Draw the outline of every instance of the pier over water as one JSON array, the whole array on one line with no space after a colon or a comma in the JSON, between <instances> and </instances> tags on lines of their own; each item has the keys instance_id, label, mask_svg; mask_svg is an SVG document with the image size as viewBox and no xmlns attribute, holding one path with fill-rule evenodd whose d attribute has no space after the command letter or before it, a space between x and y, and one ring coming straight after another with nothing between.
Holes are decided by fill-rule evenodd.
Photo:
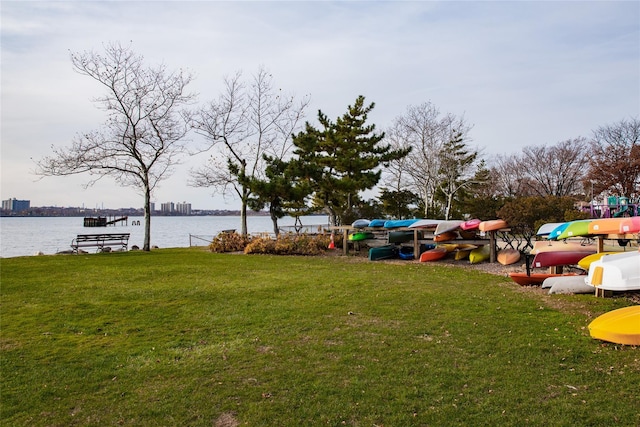
<instances>
[{"instance_id":1,"label":"pier over water","mask_svg":"<svg viewBox=\"0 0 640 427\"><path fill-rule=\"evenodd\" d=\"M108 217L104 216L99 216L97 217L84 217L84 227L105 227L109 225L115 225L119 223L124 226L128 225L128 216L119 216L121 217L111 216Z\"/></svg>"}]
</instances>

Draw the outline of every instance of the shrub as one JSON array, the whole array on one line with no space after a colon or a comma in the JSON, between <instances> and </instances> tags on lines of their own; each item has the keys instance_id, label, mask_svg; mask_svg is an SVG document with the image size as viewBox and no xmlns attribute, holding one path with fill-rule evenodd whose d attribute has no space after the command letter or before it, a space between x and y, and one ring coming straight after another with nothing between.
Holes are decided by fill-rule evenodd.
<instances>
[{"instance_id":1,"label":"shrub","mask_svg":"<svg viewBox=\"0 0 640 427\"><path fill-rule=\"evenodd\" d=\"M270 238L258 238L254 239L246 246L244 250L246 254L267 254L290 255L316 255L320 254L328 247L330 238L326 235L290 234L283 234L274 240Z\"/></svg>"},{"instance_id":2,"label":"shrub","mask_svg":"<svg viewBox=\"0 0 640 427\"><path fill-rule=\"evenodd\" d=\"M209 247L210 251L219 253L243 251L247 245L251 242L251 238L248 236L243 236L237 233L222 232L218 234L210 244Z\"/></svg>"},{"instance_id":3,"label":"shrub","mask_svg":"<svg viewBox=\"0 0 640 427\"><path fill-rule=\"evenodd\" d=\"M268 237L260 237L258 238L254 238L244 249L244 254L274 254L276 241Z\"/></svg>"}]
</instances>

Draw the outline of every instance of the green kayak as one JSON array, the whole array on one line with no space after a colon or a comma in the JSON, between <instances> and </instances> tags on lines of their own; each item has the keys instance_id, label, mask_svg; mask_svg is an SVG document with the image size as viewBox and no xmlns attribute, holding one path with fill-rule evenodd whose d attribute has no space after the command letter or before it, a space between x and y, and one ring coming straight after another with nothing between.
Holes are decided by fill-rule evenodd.
<instances>
[{"instance_id":1,"label":"green kayak","mask_svg":"<svg viewBox=\"0 0 640 427\"><path fill-rule=\"evenodd\" d=\"M350 234L348 237L349 241L360 241L368 239L372 239L376 236L371 232L357 232Z\"/></svg>"}]
</instances>

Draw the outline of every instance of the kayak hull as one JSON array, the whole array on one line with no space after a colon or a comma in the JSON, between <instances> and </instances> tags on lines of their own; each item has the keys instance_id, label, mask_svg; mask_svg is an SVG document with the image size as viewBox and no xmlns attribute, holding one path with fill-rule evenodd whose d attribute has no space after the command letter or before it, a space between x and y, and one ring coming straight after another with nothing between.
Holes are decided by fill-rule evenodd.
<instances>
[{"instance_id":1,"label":"kayak hull","mask_svg":"<svg viewBox=\"0 0 640 427\"><path fill-rule=\"evenodd\" d=\"M481 221L477 228L481 231L493 231L508 228L508 225L505 220L497 219L495 220Z\"/></svg>"},{"instance_id":2,"label":"kayak hull","mask_svg":"<svg viewBox=\"0 0 640 427\"><path fill-rule=\"evenodd\" d=\"M445 248L437 247L436 248L423 252L420 257L420 262L427 262L440 260L446 256L448 252Z\"/></svg>"},{"instance_id":3,"label":"kayak hull","mask_svg":"<svg viewBox=\"0 0 640 427\"><path fill-rule=\"evenodd\" d=\"M585 282L602 290L617 291L625 291L640 290L640 252L634 251L603 256L600 260L592 262L589 268L588 276Z\"/></svg>"},{"instance_id":4,"label":"kayak hull","mask_svg":"<svg viewBox=\"0 0 640 427\"><path fill-rule=\"evenodd\" d=\"M537 253L534 258L532 264L534 268L551 267L555 266L574 265L576 264L588 254L586 252L578 251L547 251ZM595 249L592 253L595 253Z\"/></svg>"},{"instance_id":5,"label":"kayak hull","mask_svg":"<svg viewBox=\"0 0 640 427\"><path fill-rule=\"evenodd\" d=\"M510 265L515 263L519 261L521 257L521 253L517 249L513 249L509 248L510 249L504 249L499 251L496 256L498 262L503 265Z\"/></svg>"},{"instance_id":6,"label":"kayak hull","mask_svg":"<svg viewBox=\"0 0 640 427\"><path fill-rule=\"evenodd\" d=\"M379 260L396 258L398 253L398 248L394 245L386 245L378 247L369 248L369 260L374 261Z\"/></svg>"},{"instance_id":7,"label":"kayak hull","mask_svg":"<svg viewBox=\"0 0 640 427\"><path fill-rule=\"evenodd\" d=\"M604 314L593 320L588 326L590 334L592 338L614 343L628 345L640 345L640 306L632 306L611 311Z\"/></svg>"},{"instance_id":8,"label":"kayak hull","mask_svg":"<svg viewBox=\"0 0 640 427\"><path fill-rule=\"evenodd\" d=\"M552 277L574 276L578 275L574 273L562 274L532 273L529 276L525 273L509 273L510 278L516 283L522 286L530 286L541 285L545 279Z\"/></svg>"}]
</instances>

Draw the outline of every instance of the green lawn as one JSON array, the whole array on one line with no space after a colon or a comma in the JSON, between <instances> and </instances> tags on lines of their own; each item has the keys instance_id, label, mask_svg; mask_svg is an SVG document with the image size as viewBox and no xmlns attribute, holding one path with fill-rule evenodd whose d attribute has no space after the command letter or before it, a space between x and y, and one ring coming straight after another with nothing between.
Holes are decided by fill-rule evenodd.
<instances>
[{"instance_id":1,"label":"green lawn","mask_svg":"<svg viewBox=\"0 0 640 427\"><path fill-rule=\"evenodd\" d=\"M591 295L563 296L526 292L506 278L461 268L415 263L374 263L350 257L291 257L215 254L199 249L170 249L142 252L1 259L1 423L7 426L127 425L132 426L440 426L511 425L580 426L640 425L640 353L638 348L604 343L590 338L586 325L597 315L630 304L626 298L596 298Z\"/></svg>"}]
</instances>

